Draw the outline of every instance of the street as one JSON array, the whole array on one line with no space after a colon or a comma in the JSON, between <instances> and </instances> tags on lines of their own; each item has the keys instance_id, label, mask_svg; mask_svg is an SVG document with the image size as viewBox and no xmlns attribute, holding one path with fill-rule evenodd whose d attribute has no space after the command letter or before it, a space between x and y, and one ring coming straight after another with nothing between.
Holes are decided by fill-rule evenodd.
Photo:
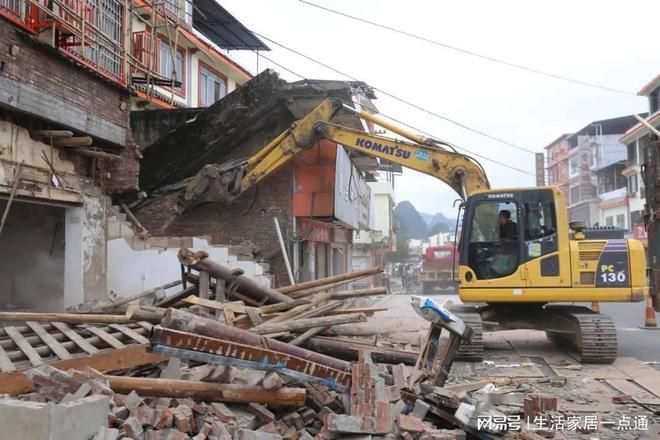
<instances>
[{"instance_id":1,"label":"street","mask_svg":"<svg viewBox=\"0 0 660 440\"><path fill-rule=\"evenodd\" d=\"M648 348L657 346L660 330L652 330L639 328L644 324L645 302L637 303L601 303L601 313L611 316L614 320L617 327L618 345L618 357L632 357L645 362L660 362L660 351ZM409 304L411 295L421 295L421 288L415 287L406 292L402 289L396 290L396 294L387 297L380 303L378 307L389 307L387 311L375 314L380 327L386 331L397 331L398 338L405 339L404 334L408 334L410 338L423 332L429 326L423 319L418 316ZM540 349L560 353L562 349L549 343L544 332L529 330L516 330L485 334L484 341L486 350L501 346L504 341L515 348L521 347L520 340L525 339L525 350L535 346ZM460 303L459 295L452 293L435 294L433 297L441 301L450 300L456 303ZM585 303L575 303L580 305L591 306Z\"/></svg>"}]
</instances>

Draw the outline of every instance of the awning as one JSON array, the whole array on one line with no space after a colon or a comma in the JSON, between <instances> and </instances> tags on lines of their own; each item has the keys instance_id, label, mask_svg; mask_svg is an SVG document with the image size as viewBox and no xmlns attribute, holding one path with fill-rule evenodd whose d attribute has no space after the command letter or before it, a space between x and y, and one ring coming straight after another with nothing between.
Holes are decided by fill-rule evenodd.
<instances>
[{"instance_id":1,"label":"awning","mask_svg":"<svg viewBox=\"0 0 660 440\"><path fill-rule=\"evenodd\" d=\"M251 32L240 22L214 0L193 0L193 27L223 49L234 50L271 50L260 39Z\"/></svg>"}]
</instances>

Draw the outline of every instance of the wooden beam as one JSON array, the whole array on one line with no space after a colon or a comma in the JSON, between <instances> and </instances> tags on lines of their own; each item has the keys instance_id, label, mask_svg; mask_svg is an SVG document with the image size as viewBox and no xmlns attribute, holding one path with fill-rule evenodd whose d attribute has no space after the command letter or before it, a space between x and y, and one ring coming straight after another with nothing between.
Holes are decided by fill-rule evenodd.
<instances>
[{"instance_id":1,"label":"wooden beam","mask_svg":"<svg viewBox=\"0 0 660 440\"><path fill-rule=\"evenodd\" d=\"M378 267L374 267L366 269L323 278L290 286L288 286L277 289L280 293L291 293L338 282L349 280L369 275L374 275L382 272L384 268Z\"/></svg>"},{"instance_id":2,"label":"wooden beam","mask_svg":"<svg viewBox=\"0 0 660 440\"><path fill-rule=\"evenodd\" d=\"M91 136L82 136L80 137L60 138L56 138L52 139L52 145L58 147L75 147L92 146L93 140Z\"/></svg>"},{"instance_id":3,"label":"wooden beam","mask_svg":"<svg viewBox=\"0 0 660 440\"><path fill-rule=\"evenodd\" d=\"M88 366L102 372L128 369L137 367L166 361L167 358L154 353L148 352L146 345L135 345L119 350L105 350L93 355L77 357L71 359L58 361L49 364L61 370L80 369ZM23 373L23 371L16 371L16 372L0 374L0 394L5 394L14 395L27 393L33 390L33 385Z\"/></svg>"},{"instance_id":4,"label":"wooden beam","mask_svg":"<svg viewBox=\"0 0 660 440\"><path fill-rule=\"evenodd\" d=\"M285 387L274 390L267 390L260 386L255 386L236 384L228 384L208 383L196 381L117 376L106 376L113 391L120 394L128 394L134 390L139 396L179 398L189 398L200 401L242 403L259 403L273 405L298 407L305 405L306 389Z\"/></svg>"},{"instance_id":5,"label":"wooden beam","mask_svg":"<svg viewBox=\"0 0 660 440\"><path fill-rule=\"evenodd\" d=\"M361 322L366 322L367 320L366 315L362 313L358 314L349 314L333 316L293 320L291 321L275 323L272 324L267 322L252 330L256 333L261 335L307 329L315 327L324 327L341 324Z\"/></svg>"},{"instance_id":6,"label":"wooden beam","mask_svg":"<svg viewBox=\"0 0 660 440\"><path fill-rule=\"evenodd\" d=\"M75 148L71 148L70 151L80 155L99 159L116 161L120 161L122 160L121 156L109 153L96 149Z\"/></svg>"},{"instance_id":7,"label":"wooden beam","mask_svg":"<svg viewBox=\"0 0 660 440\"><path fill-rule=\"evenodd\" d=\"M29 133L34 138L46 138L51 137L56 138L71 138L75 134L71 131L63 130L34 130Z\"/></svg>"},{"instance_id":8,"label":"wooden beam","mask_svg":"<svg viewBox=\"0 0 660 440\"><path fill-rule=\"evenodd\" d=\"M87 314L77 313L54 313L24 312L0 312L0 321L19 321L23 322L27 321L44 322L61 322L73 324L108 323L113 323L121 324L133 322L131 320L122 315Z\"/></svg>"},{"instance_id":9,"label":"wooden beam","mask_svg":"<svg viewBox=\"0 0 660 440\"><path fill-rule=\"evenodd\" d=\"M46 331L42 325L37 322L27 321L26 323L53 352L57 356L61 359L67 359L71 358L71 354L51 335Z\"/></svg>"}]
</instances>

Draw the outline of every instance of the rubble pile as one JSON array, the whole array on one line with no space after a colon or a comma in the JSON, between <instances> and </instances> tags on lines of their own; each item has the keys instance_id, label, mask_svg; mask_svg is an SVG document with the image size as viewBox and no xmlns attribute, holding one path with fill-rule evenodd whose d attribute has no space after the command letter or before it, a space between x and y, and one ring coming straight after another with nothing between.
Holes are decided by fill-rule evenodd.
<instances>
[{"instance_id":1,"label":"rubble pile","mask_svg":"<svg viewBox=\"0 0 660 440\"><path fill-rule=\"evenodd\" d=\"M377 268L330 277L276 290L245 280L241 272L219 266L200 253L181 250L180 259L190 269L169 288L183 284L177 293L154 297L153 290L129 299L114 299L106 304L96 305L87 313L38 314L2 313L1 319L27 322L25 326L8 326L2 330L9 339L0 341L9 362L0 365L4 374L19 374L4 381L4 391L34 405L55 405L62 415L69 404L84 406L86 399L95 398L95 409L107 401L107 408L100 413L100 420L107 418L107 425L92 427L96 440L162 440L393 438L413 439L514 438L555 438L564 428L556 423L572 421L576 435L590 435L596 432L586 413L599 410L611 415L600 422L613 425L627 418L642 426L641 412L660 403L660 397L639 387L633 378L656 370L623 357L615 366L599 369L558 358L548 362L495 354L482 363L454 362L460 342L471 334L471 328L431 298L412 297L412 307L428 327L425 338L400 334L387 338L356 326L384 308L355 302L384 295L385 289L331 290L350 281L380 272ZM613 429L599 438L629 438ZM21 405L4 403L15 412ZM147 298L144 304L127 304Z\"/></svg>"}]
</instances>

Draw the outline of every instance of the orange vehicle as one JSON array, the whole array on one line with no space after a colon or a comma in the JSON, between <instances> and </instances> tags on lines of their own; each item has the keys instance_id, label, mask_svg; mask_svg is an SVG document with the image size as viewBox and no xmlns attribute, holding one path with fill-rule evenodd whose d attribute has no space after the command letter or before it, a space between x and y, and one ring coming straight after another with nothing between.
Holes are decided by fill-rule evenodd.
<instances>
[{"instance_id":1,"label":"orange vehicle","mask_svg":"<svg viewBox=\"0 0 660 440\"><path fill-rule=\"evenodd\" d=\"M422 285L423 294L429 295L434 293L436 289L444 289L455 288L456 284L454 280L453 272L457 262L455 247L451 245L443 245L441 246L431 246L427 248L423 258L423 264L422 269L419 274L419 280Z\"/></svg>"}]
</instances>

